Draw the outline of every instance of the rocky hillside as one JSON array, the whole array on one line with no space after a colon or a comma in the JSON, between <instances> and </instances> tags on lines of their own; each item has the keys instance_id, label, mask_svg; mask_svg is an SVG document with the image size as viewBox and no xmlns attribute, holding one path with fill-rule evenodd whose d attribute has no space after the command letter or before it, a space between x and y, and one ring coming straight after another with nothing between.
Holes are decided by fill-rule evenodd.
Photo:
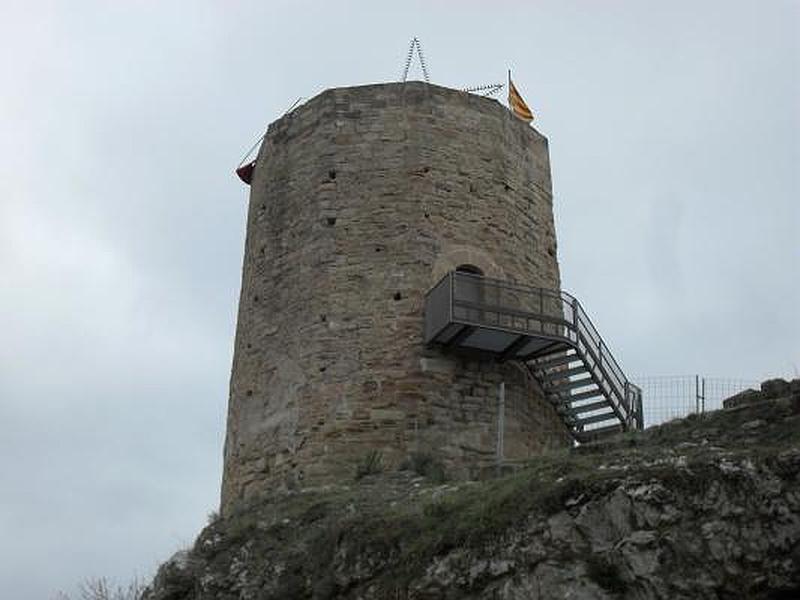
<instances>
[{"instance_id":1,"label":"rocky hillside","mask_svg":"<svg viewBox=\"0 0 800 600\"><path fill-rule=\"evenodd\" d=\"M598 444L539 458L515 472L481 483L445 483L440 468L425 456L416 457L403 472L380 472L379 456L363 466L359 478L339 487L281 493L208 526L192 548L164 564L145 596L146 600L321 599L499 599L800 598L800 379L789 383L776 380L726 401L726 410L680 420Z\"/></svg>"}]
</instances>

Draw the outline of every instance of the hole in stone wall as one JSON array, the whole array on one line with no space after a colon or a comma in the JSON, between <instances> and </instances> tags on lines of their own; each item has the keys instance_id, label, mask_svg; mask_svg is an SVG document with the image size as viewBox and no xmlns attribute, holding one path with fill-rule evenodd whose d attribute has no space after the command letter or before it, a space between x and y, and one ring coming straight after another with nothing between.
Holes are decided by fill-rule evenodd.
<instances>
[{"instance_id":1,"label":"hole in stone wall","mask_svg":"<svg viewBox=\"0 0 800 600\"><path fill-rule=\"evenodd\" d=\"M471 182L469 186L469 190L472 194L473 193L476 191L476 188Z\"/></svg>"},{"instance_id":2,"label":"hole in stone wall","mask_svg":"<svg viewBox=\"0 0 800 600\"><path fill-rule=\"evenodd\" d=\"M555 247L551 246L550 245L547 249L547 252L549 256L554 257L555 255Z\"/></svg>"},{"instance_id":3,"label":"hole in stone wall","mask_svg":"<svg viewBox=\"0 0 800 600\"><path fill-rule=\"evenodd\" d=\"M430 167L427 166L422 169L423 174L424 173L426 173L430 172Z\"/></svg>"},{"instance_id":4,"label":"hole in stone wall","mask_svg":"<svg viewBox=\"0 0 800 600\"><path fill-rule=\"evenodd\" d=\"M427 220L428 219L430 218L430 214L426 212L425 214L424 212L424 216Z\"/></svg>"},{"instance_id":5,"label":"hole in stone wall","mask_svg":"<svg viewBox=\"0 0 800 600\"><path fill-rule=\"evenodd\" d=\"M266 210L266 208L265 204L262 204L260 207L260 209L262 212Z\"/></svg>"},{"instance_id":6,"label":"hole in stone wall","mask_svg":"<svg viewBox=\"0 0 800 600\"><path fill-rule=\"evenodd\" d=\"M375 252L381 252L383 249L380 247L376 247L375 250Z\"/></svg>"},{"instance_id":7,"label":"hole in stone wall","mask_svg":"<svg viewBox=\"0 0 800 600\"><path fill-rule=\"evenodd\" d=\"M483 276L484 274L482 270L478 267L474 265L470 264L463 264L456 267L456 272L461 273L465 273L474 275Z\"/></svg>"},{"instance_id":8,"label":"hole in stone wall","mask_svg":"<svg viewBox=\"0 0 800 600\"><path fill-rule=\"evenodd\" d=\"M322 366L324 367L320 367L319 370L321 372L325 372L327 368L327 367Z\"/></svg>"},{"instance_id":9,"label":"hole in stone wall","mask_svg":"<svg viewBox=\"0 0 800 600\"><path fill-rule=\"evenodd\" d=\"M320 315L320 321L322 322L326 322L327 320L327 316L325 314L321 314L323 315Z\"/></svg>"},{"instance_id":10,"label":"hole in stone wall","mask_svg":"<svg viewBox=\"0 0 800 600\"><path fill-rule=\"evenodd\" d=\"M259 253L262 255L266 254L265 253L265 247L263 246L261 246L259 250Z\"/></svg>"},{"instance_id":11,"label":"hole in stone wall","mask_svg":"<svg viewBox=\"0 0 800 600\"><path fill-rule=\"evenodd\" d=\"M253 297L253 301L256 303L258 303L260 299L258 295L254 295Z\"/></svg>"},{"instance_id":12,"label":"hole in stone wall","mask_svg":"<svg viewBox=\"0 0 800 600\"><path fill-rule=\"evenodd\" d=\"M251 390L247 390L246 392L246 396L251 397L253 395L253 391Z\"/></svg>"},{"instance_id":13,"label":"hole in stone wall","mask_svg":"<svg viewBox=\"0 0 800 600\"><path fill-rule=\"evenodd\" d=\"M394 301L398 301L402 299L402 296L400 292L396 292L393 296Z\"/></svg>"},{"instance_id":14,"label":"hole in stone wall","mask_svg":"<svg viewBox=\"0 0 800 600\"><path fill-rule=\"evenodd\" d=\"M334 180L336 179L337 174L335 170L331 169L328 173L329 179Z\"/></svg>"},{"instance_id":15,"label":"hole in stone wall","mask_svg":"<svg viewBox=\"0 0 800 600\"><path fill-rule=\"evenodd\" d=\"M337 219L334 217L328 217L326 220L327 225L330 226L334 226L336 223Z\"/></svg>"}]
</instances>

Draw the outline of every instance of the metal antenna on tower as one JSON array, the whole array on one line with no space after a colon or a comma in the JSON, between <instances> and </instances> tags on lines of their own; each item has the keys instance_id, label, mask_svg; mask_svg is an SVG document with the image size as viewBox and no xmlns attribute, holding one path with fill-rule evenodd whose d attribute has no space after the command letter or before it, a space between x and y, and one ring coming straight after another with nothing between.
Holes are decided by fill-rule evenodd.
<instances>
[{"instance_id":1,"label":"metal antenna on tower","mask_svg":"<svg viewBox=\"0 0 800 600\"><path fill-rule=\"evenodd\" d=\"M406 83L409 70L415 51L418 56L424 79L426 83L430 83L430 80L426 63L419 39L415 35L412 39L409 46L402 75L402 81Z\"/></svg>"},{"instance_id":2,"label":"metal antenna on tower","mask_svg":"<svg viewBox=\"0 0 800 600\"><path fill-rule=\"evenodd\" d=\"M410 43L405 63L404 69L402 75L402 81L404 82L406 81L410 65L412 60L415 47L416 43L416 37L414 37Z\"/></svg>"},{"instance_id":3,"label":"metal antenna on tower","mask_svg":"<svg viewBox=\"0 0 800 600\"><path fill-rule=\"evenodd\" d=\"M424 78L426 83L430 83L430 81L424 56L421 45L420 41L415 36L414 40L416 44L417 50L418 55L423 73Z\"/></svg>"},{"instance_id":4,"label":"metal antenna on tower","mask_svg":"<svg viewBox=\"0 0 800 600\"><path fill-rule=\"evenodd\" d=\"M298 97L289 107L283 114L282 116L287 114L293 110L303 99L303 97Z\"/></svg>"},{"instance_id":5,"label":"metal antenna on tower","mask_svg":"<svg viewBox=\"0 0 800 600\"><path fill-rule=\"evenodd\" d=\"M478 95L486 97L492 96L497 93L505 87L505 84L501 83L497 83L495 84L489 84L464 88L461 91L468 93L472 93Z\"/></svg>"}]
</instances>

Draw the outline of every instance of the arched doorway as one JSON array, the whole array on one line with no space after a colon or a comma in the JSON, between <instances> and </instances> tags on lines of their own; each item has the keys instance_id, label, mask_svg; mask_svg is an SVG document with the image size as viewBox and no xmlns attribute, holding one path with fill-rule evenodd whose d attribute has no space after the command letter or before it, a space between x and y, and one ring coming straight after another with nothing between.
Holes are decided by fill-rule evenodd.
<instances>
[{"instance_id":1,"label":"arched doorway","mask_svg":"<svg viewBox=\"0 0 800 600\"><path fill-rule=\"evenodd\" d=\"M473 275L482 276L484 275L483 271L478 267L474 265L470 264L462 264L455 269L457 273L465 273Z\"/></svg>"}]
</instances>

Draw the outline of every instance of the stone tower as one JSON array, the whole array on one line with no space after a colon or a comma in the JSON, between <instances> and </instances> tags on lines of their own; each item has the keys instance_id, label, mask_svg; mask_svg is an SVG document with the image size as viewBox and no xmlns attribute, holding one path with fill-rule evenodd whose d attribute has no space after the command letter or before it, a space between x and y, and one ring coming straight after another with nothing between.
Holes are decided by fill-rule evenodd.
<instances>
[{"instance_id":1,"label":"stone tower","mask_svg":"<svg viewBox=\"0 0 800 600\"><path fill-rule=\"evenodd\" d=\"M222 511L272 488L287 485L313 485L351 478L356 464L372 451L380 452L385 468L394 468L413 453L424 453L441 462L453 477L477 476L495 463L500 427L504 458L525 458L545 448L571 443L566 429L539 389L518 365L444 351L424 344L424 295L448 272L461 269L520 284L559 289L547 139L513 115L497 101L425 83L412 82L329 89L271 124L259 153L251 189L242 282L230 392L222 494ZM502 418L497 408L501 381L505 391Z\"/></svg>"}]
</instances>

